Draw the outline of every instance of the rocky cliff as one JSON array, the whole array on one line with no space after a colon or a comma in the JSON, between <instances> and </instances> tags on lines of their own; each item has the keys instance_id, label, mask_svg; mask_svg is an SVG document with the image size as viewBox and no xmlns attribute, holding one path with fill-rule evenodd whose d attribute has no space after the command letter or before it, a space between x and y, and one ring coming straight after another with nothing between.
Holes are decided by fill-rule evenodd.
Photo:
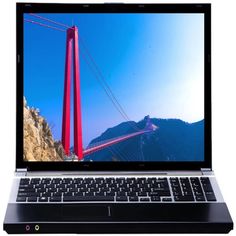
<instances>
[{"instance_id":1,"label":"rocky cliff","mask_svg":"<svg viewBox=\"0 0 236 236\"><path fill-rule=\"evenodd\" d=\"M50 128L46 120L40 115L38 110L34 108L28 108L25 98L24 99L24 160L27 161L63 161L64 151L62 146L60 142L53 139L52 133Z\"/></svg>"}]
</instances>

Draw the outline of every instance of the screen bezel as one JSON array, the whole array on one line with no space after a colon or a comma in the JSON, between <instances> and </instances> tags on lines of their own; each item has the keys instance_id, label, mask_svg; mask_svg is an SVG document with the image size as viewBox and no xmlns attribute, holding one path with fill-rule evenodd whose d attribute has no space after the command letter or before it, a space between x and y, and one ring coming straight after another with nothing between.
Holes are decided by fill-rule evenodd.
<instances>
[{"instance_id":1,"label":"screen bezel","mask_svg":"<svg viewBox=\"0 0 236 236\"><path fill-rule=\"evenodd\" d=\"M43 3L17 3L16 8L16 15L17 13L16 24L17 35L16 42L16 60L17 74L16 87L17 91L16 102L16 169L21 168L26 169L29 171L35 170L40 171L145 171L182 170L199 170L203 168L212 168L212 150L211 117L211 4L65 4ZM23 76L23 22L23 13L203 13L204 15L204 157L204 161L200 162L116 162L29 162L23 161Z\"/></svg>"}]
</instances>

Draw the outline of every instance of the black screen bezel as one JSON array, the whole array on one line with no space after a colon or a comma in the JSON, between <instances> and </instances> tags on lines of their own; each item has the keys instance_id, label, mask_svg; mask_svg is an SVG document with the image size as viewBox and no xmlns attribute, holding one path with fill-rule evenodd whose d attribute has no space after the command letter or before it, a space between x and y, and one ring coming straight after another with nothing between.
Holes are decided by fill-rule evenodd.
<instances>
[{"instance_id":1,"label":"black screen bezel","mask_svg":"<svg viewBox=\"0 0 236 236\"><path fill-rule=\"evenodd\" d=\"M211 109L211 4L65 4L43 3L17 3L16 10L17 17L16 22L17 37L16 42L17 49L16 50L17 82L16 119L16 168L23 168L29 171L35 170L36 171L134 171L149 171L178 170L199 170L202 168L212 168L212 160ZM23 161L23 60L23 13L203 13L204 15L204 117L205 121L204 130L204 161L200 162L27 162Z\"/></svg>"}]
</instances>

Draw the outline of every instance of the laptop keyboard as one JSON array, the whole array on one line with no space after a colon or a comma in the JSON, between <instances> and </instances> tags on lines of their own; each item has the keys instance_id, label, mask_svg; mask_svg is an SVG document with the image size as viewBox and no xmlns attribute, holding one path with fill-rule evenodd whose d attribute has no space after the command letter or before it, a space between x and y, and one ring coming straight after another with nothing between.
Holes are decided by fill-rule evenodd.
<instances>
[{"instance_id":1,"label":"laptop keyboard","mask_svg":"<svg viewBox=\"0 0 236 236\"><path fill-rule=\"evenodd\" d=\"M216 201L215 195L208 177L188 177L152 178L124 178L121 177L117 178L24 178L20 179L19 187L16 202L89 202L93 201L100 202L162 202L203 202Z\"/></svg>"}]
</instances>

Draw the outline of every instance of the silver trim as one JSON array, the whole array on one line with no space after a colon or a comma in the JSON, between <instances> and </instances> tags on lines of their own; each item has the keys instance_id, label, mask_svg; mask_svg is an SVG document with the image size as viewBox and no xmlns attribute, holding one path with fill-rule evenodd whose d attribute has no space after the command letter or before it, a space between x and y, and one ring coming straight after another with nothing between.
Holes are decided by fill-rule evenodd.
<instances>
[{"instance_id":1,"label":"silver trim","mask_svg":"<svg viewBox=\"0 0 236 236\"><path fill-rule=\"evenodd\" d=\"M223 195L221 193L219 186L215 177L209 177L214 193L217 200L217 202L224 202Z\"/></svg>"},{"instance_id":2,"label":"silver trim","mask_svg":"<svg viewBox=\"0 0 236 236\"><path fill-rule=\"evenodd\" d=\"M210 175L214 175L214 172L209 168L201 168L202 175L205 175L203 176L208 175L206 176Z\"/></svg>"},{"instance_id":3,"label":"silver trim","mask_svg":"<svg viewBox=\"0 0 236 236\"><path fill-rule=\"evenodd\" d=\"M84 202L86 201L80 202L36 202L38 203L32 202L17 202L17 203L22 204L20 203L25 204L25 203L30 204L71 204L98 203L109 203L107 204L116 203L120 203L124 204L131 203L145 203L155 203L185 203L197 203L195 204L202 203L210 203L208 202L199 202L191 201L193 202L186 201L188 202L180 201L182 202L177 202L173 200L173 195L172 190L170 187L172 201L170 202L164 202L160 201L154 202L148 201L150 202L139 202L141 201L135 202L128 202L130 201L124 202L119 202L113 201L115 202L109 201L104 201L90 202L92 201ZM215 177L213 175L210 175L205 177L209 177L217 200L213 203L225 202L221 193ZM13 181L13 182L9 203L16 203L16 200L18 190L19 186L20 177L15 177ZM163 177L163 175L133 175L133 177ZM73 178L73 177L77 178L81 177L82 178L87 176L89 175L83 176L85 175L74 175L76 176L67 175L62 177L69 177ZM169 178L174 177L179 177L179 175L174 175L168 176L170 175L167 176L169 187L170 185ZM91 175L88 177L104 177L104 175L97 175L91 176ZM121 175L113 175L115 174L107 176L105 177L115 177L119 176L120 177ZM181 175L181 177L192 177L193 175ZM122 175L123 178L124 177L131 177L131 175ZM201 173L200 175L194 175L196 177L202 177ZM56 176L54 175L52 176L46 176L49 177L53 178ZM42 175L38 175L37 177L42 178ZM32 176L35 177L37 176Z\"/></svg>"},{"instance_id":4,"label":"silver trim","mask_svg":"<svg viewBox=\"0 0 236 236\"><path fill-rule=\"evenodd\" d=\"M27 169L24 168L20 169L22 168L18 168L17 170L16 168L15 175L18 176L26 176L27 174Z\"/></svg>"},{"instance_id":5,"label":"silver trim","mask_svg":"<svg viewBox=\"0 0 236 236\"><path fill-rule=\"evenodd\" d=\"M10 195L9 203L16 203L16 199L19 186L20 178L14 178L13 181L11 190Z\"/></svg>"},{"instance_id":6,"label":"silver trim","mask_svg":"<svg viewBox=\"0 0 236 236\"><path fill-rule=\"evenodd\" d=\"M113 176L111 177L120 176L139 176L143 177L148 176L146 177L155 176L163 177L166 176L197 176L202 175L202 171L116 171L88 171L90 172L82 171L54 171L56 172L48 171L32 171L34 172L27 171L27 176L30 177L40 176L43 177L47 176L48 177L52 176L57 177L55 176L68 177L73 177L85 176L83 177L89 176L89 177L93 176L98 177L98 176L103 177Z\"/></svg>"},{"instance_id":7,"label":"silver trim","mask_svg":"<svg viewBox=\"0 0 236 236\"><path fill-rule=\"evenodd\" d=\"M18 168L17 167L16 172L27 172L27 168Z\"/></svg>"}]
</instances>

